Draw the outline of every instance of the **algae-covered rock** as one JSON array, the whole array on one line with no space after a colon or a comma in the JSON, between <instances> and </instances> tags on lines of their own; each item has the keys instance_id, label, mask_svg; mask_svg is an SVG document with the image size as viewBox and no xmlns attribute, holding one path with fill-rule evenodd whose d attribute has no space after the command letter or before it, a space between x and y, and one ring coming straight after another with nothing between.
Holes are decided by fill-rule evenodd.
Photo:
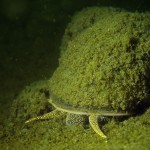
<instances>
[{"instance_id":1,"label":"algae-covered rock","mask_svg":"<svg viewBox=\"0 0 150 150\"><path fill-rule=\"evenodd\" d=\"M150 113L150 108L145 113L140 116L134 117L129 118L129 119L122 122L118 122L113 120L109 120L107 124L103 126L103 130L107 133L108 137L107 142L103 140L96 134L95 134L93 130L85 129L81 126L73 126L71 127L65 126L65 121L63 116L56 120L55 118L50 120L44 121L40 121L33 124L27 125L24 124L24 121L27 116L27 114L34 115L44 107L47 106L45 94L41 91L47 91L47 82L40 81L32 84L24 89L17 98L13 105L11 118L7 121L10 121L9 124L6 124L6 131L2 137L0 137L0 145L2 150L8 149L21 150L19 149L25 150L29 149L30 150L35 149L39 150L44 149L50 149L54 150L63 149L86 149L90 150L99 148L105 150L109 149L116 150L124 149L131 150L139 149L146 150L150 149L149 141L150 142L149 136L150 134L150 119L149 121ZM8 133L10 129L10 124L15 124L11 127L11 131L12 132ZM33 112L35 114L29 114Z\"/></svg>"},{"instance_id":2,"label":"algae-covered rock","mask_svg":"<svg viewBox=\"0 0 150 150\"><path fill-rule=\"evenodd\" d=\"M66 105L72 106L74 108L85 108L90 110L97 109L105 110L124 111L130 112L134 111L139 103L147 100L149 90L150 50L150 33L149 29L150 23L150 13L132 13L113 8L96 8L88 8L82 11L73 17L72 21L66 30L61 47L62 51L59 63L59 66L50 80L50 87L51 93L57 97L62 102Z\"/></svg>"},{"instance_id":3,"label":"algae-covered rock","mask_svg":"<svg viewBox=\"0 0 150 150\"><path fill-rule=\"evenodd\" d=\"M149 14L135 13L128 13L119 9L107 8L89 8L83 10L75 16L66 30L63 41L64 45L61 46L62 50L59 66L50 81L50 90L55 94L58 99L65 103L70 103L74 108L80 106L81 108L87 106L88 109L93 109L94 107L107 108L111 108L111 110L123 110L130 111L140 102L145 101L145 96L147 96L149 88L149 73L149 58L150 52L149 48L150 44L149 33ZM122 149L133 150L138 149L146 150L150 149L150 141L149 137L150 133L150 123L149 119L150 115L150 108L142 114L123 121L119 120L108 119L108 123L103 125L102 129L106 133L108 138L107 141L101 140L97 134L95 134L93 130L83 130L83 127L77 126L69 127L65 126L65 119L63 115L58 119L53 119L45 121L40 121L29 125L25 125L25 120L31 117L37 116L53 110L47 101L51 95L48 90L49 82L45 81L39 81L41 82L34 83L24 89L15 100L12 107L10 117L5 127L5 133L0 133L0 145L1 149L23 149L21 150L32 149L86 149L107 149L118 150ZM88 17L92 17L92 22L88 21ZM82 24L77 26L77 20ZM82 16L87 22L82 21ZM72 30L76 25L76 30ZM95 13L95 16L92 12L92 9Z\"/></svg>"},{"instance_id":4,"label":"algae-covered rock","mask_svg":"<svg viewBox=\"0 0 150 150\"><path fill-rule=\"evenodd\" d=\"M10 115L7 121L7 126L6 126L8 131L11 130L11 132L13 131L17 133L19 128L25 125L24 121L31 117L39 115L41 115L52 110L52 106L50 105L49 104L47 100L48 100L49 96L48 85L48 81L46 80L40 80L42 81L35 82L30 85L25 87L20 93L14 101L10 109Z\"/></svg>"}]
</instances>

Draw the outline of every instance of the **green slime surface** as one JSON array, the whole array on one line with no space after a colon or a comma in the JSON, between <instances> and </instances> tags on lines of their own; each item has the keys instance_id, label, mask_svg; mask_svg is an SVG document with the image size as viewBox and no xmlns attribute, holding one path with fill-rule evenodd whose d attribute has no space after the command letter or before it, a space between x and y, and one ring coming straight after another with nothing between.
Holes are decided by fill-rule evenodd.
<instances>
[{"instance_id":1,"label":"green slime surface","mask_svg":"<svg viewBox=\"0 0 150 150\"><path fill-rule=\"evenodd\" d=\"M149 83L150 55L150 30L149 32L150 17L150 13L132 13L112 8L102 8L94 7L92 8L87 8L75 15L66 30L62 43L61 50L61 56L59 62L59 66L54 73L50 81L50 90L61 102L63 101L65 105L69 105L75 108L100 109L104 110L108 108L117 111L123 110L128 111L134 111L136 104L146 98Z\"/></svg>"},{"instance_id":2,"label":"green slime surface","mask_svg":"<svg viewBox=\"0 0 150 150\"><path fill-rule=\"evenodd\" d=\"M25 121L30 117L34 117L53 110L52 106L47 104L47 96L48 88L47 81L39 81L28 86L22 91L14 103L11 109L11 114L6 124L4 133L0 133L1 142L0 145L1 149L7 149L18 150L20 149L25 150L29 149L38 150L45 150L49 149L54 150L60 150L67 149L72 150L77 149L81 150L85 149L92 150L100 149L105 150L107 149L116 150L124 149L129 150L148 150L150 147L149 142L150 144L149 134L150 136L150 109L146 109L148 110L140 116L132 117L123 121L118 118L108 118L107 123L100 127L107 136L107 141L102 139L101 137L94 132L88 123L86 129L83 125L66 126L65 120L67 115L57 117L50 120L40 121L25 125Z\"/></svg>"},{"instance_id":3,"label":"green slime surface","mask_svg":"<svg viewBox=\"0 0 150 150\"><path fill-rule=\"evenodd\" d=\"M45 150L49 149L54 150L60 150L67 149L72 150L77 149L81 150L85 149L94 150L100 149L105 150L111 149L112 150L150 150L150 137L149 139L150 131L150 108L138 116L132 116L124 121L118 118L108 118L108 122L101 127L103 131L108 137L107 141L102 139L87 125L86 129L81 125L77 126L77 125L68 127L65 122L66 116L60 116L51 120L35 122L27 125L23 124L29 118L41 115L54 109L48 102L50 94L49 89L49 82L47 81L40 81L32 84L24 89L15 100L10 111L10 117L4 122L5 126L0 126L0 149L4 150L8 149L13 150ZM71 69L72 64L65 66L66 62L75 61L77 67L80 63L79 71L85 64L86 69L90 69L87 76L90 80L88 81L96 83L99 81L95 81L96 70L93 70L91 77L91 68L95 67L99 62L97 59L95 52L101 46L102 53L105 57L99 60L103 62L103 70L108 73L105 67L107 67L111 74L103 77L105 78L115 76L115 80L125 81L125 86L130 85L131 87L132 75L138 77L140 71L143 75L146 71L149 55L149 30L146 30L149 23L149 14L130 13L122 12L124 11L119 12L114 9L107 9L91 8L93 9L86 9L76 15L66 30L61 47L62 51L60 60L61 68L71 67L67 70ZM108 60L108 51L111 55L110 60L114 62L112 67L119 66L115 63L115 59L118 60L120 65L126 60L131 63L124 64L133 66L136 68L130 68L132 72L124 72L124 74L129 74L128 81L126 76L120 76L120 72L114 71L113 74L109 65L106 65L106 62L111 62ZM133 78L141 82L137 82L133 81L133 86L136 82L136 87L141 88L144 93L140 93L135 87L132 92L139 93L136 95L139 99L143 97L145 93L145 80ZM126 103L122 105L119 104L119 97L111 107L125 109L126 107ZM83 84L85 80L84 75L80 81L82 86L80 89L84 91L87 90L87 86ZM82 54L81 48L91 54L82 58L76 53ZM64 84L68 79L62 82L55 80L58 84L62 84L64 88L70 89L68 84ZM117 52L119 47L120 51L113 56L110 52L110 46ZM137 39L138 43L131 42L131 39ZM115 90L113 89L116 85L112 85L112 97ZM100 11L99 15L95 15L91 12L95 12ZM84 64L85 57L90 63ZM104 46L100 44L99 38L104 44ZM67 77L74 79L69 73ZM122 89L120 89L119 92L122 99L121 91L123 93ZM102 49L106 46L107 53ZM131 61L134 55L136 61ZM94 18L94 23L92 18L91 22L88 17ZM102 25L98 25L101 17L101 20ZM73 42L77 48L73 49ZM128 46L129 53L125 51ZM88 47L93 47L92 52ZM70 57L66 59L66 58L70 52ZM138 64L139 66L139 72L136 66ZM108 106L107 102L104 103L102 104ZM60 93L61 86L57 93ZM114 19L114 23L109 20ZM62 93L66 97L67 99L66 93ZM109 10L112 13L108 15ZM80 15L83 13L88 15ZM117 21L121 21L118 25ZM101 36L97 36L99 32ZM119 59L121 55L123 59ZM119 106L115 106L117 102ZM107 17L105 20L105 13ZM139 30L141 35L139 37ZM105 34L102 36L101 32ZM127 67L120 70L127 69ZM81 24L76 21L77 19ZM91 55L90 61L88 60ZM75 60L78 59L79 63ZM72 101L78 100L77 98ZM117 17L113 17L114 14ZM126 20L128 17L128 23ZM109 25L107 27L103 25ZM121 28L118 28L119 24ZM102 55L98 55L99 58ZM72 70L76 70L73 67ZM105 23L108 21L109 24ZM79 73L77 68L77 73ZM137 74L135 74L136 70ZM129 94L131 94L129 90ZM97 103L93 102L97 105Z\"/></svg>"}]
</instances>

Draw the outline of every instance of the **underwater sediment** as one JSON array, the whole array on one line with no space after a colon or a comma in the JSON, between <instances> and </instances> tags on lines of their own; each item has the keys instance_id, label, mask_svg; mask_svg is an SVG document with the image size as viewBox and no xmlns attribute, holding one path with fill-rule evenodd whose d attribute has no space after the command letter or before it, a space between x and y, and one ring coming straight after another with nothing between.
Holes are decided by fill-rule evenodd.
<instances>
[{"instance_id":1,"label":"underwater sediment","mask_svg":"<svg viewBox=\"0 0 150 150\"><path fill-rule=\"evenodd\" d=\"M24 89L14 101L9 119L7 121L3 131L0 135L1 144L0 145L2 149L20 149L24 150L29 149L50 149L54 150L69 149L110 149L115 150L124 149L131 150L138 149L146 150L150 149L150 141L149 137L150 133L150 110L149 108L140 114L122 120L114 118L113 117L108 119L107 123L102 126L102 130L108 135L107 143L100 138L90 127L84 128L83 126L77 125L70 127L66 126L65 120L65 116L63 116L49 120L35 122L31 124L25 125L25 121L30 118L43 114L54 109L47 101L48 101L50 94L50 90L62 99L66 100L71 103L73 102L73 106L83 105L92 106L99 106L109 107L115 111L122 110L134 110L135 104L137 101L142 102L145 97L147 96L149 88L149 75L150 39L149 29L150 21L150 13L131 13L120 9L110 8L103 8L95 7L93 8L87 8L77 14L73 17L71 22L66 29L65 34L62 40L61 51L59 62L59 66L50 81L40 81L32 84L24 88ZM90 103L93 98L94 102Z\"/></svg>"}]
</instances>

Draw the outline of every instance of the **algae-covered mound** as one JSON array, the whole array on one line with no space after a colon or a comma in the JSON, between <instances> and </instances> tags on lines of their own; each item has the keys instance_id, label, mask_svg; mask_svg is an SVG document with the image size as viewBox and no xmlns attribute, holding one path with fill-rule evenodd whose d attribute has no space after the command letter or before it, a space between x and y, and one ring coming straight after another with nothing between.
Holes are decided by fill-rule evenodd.
<instances>
[{"instance_id":1,"label":"algae-covered mound","mask_svg":"<svg viewBox=\"0 0 150 150\"><path fill-rule=\"evenodd\" d=\"M116 111L134 111L134 110L138 103L146 99L149 91L150 50L150 13L132 13L113 8L102 8L94 7L92 8L87 8L74 16L65 33L61 48L62 52L60 57L59 66L50 80L50 90L56 97L66 104L75 107L84 107L90 109L110 109Z\"/></svg>"},{"instance_id":2,"label":"algae-covered mound","mask_svg":"<svg viewBox=\"0 0 150 150\"><path fill-rule=\"evenodd\" d=\"M10 110L10 115L8 120L6 121L9 122L5 124L7 124L9 129L12 130L14 130L14 128L19 127L25 124L24 122L29 118L30 118L34 116L41 115L52 110L52 108L49 104L47 100L49 97L49 93L48 89L47 80L41 80L37 82L33 82L31 85L25 87L25 89L20 92L20 93L15 100L14 100ZM15 131L17 131L16 128ZM11 124L10 126L8 125Z\"/></svg>"}]
</instances>

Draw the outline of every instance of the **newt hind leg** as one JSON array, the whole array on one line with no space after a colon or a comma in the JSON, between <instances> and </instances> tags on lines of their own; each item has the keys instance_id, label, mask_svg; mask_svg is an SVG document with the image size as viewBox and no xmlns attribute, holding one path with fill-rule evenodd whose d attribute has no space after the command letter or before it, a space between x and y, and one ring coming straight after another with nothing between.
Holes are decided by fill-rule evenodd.
<instances>
[{"instance_id":1,"label":"newt hind leg","mask_svg":"<svg viewBox=\"0 0 150 150\"><path fill-rule=\"evenodd\" d=\"M108 138L106 136L101 130L98 123L99 115L97 115L91 114L89 117L89 122L94 131L98 134L103 138Z\"/></svg>"},{"instance_id":2,"label":"newt hind leg","mask_svg":"<svg viewBox=\"0 0 150 150\"><path fill-rule=\"evenodd\" d=\"M25 122L25 124L35 121L40 120L52 119L58 117L63 114L65 113L61 111L60 111L56 109L54 111L44 114L45 115L35 117L30 119Z\"/></svg>"}]
</instances>

